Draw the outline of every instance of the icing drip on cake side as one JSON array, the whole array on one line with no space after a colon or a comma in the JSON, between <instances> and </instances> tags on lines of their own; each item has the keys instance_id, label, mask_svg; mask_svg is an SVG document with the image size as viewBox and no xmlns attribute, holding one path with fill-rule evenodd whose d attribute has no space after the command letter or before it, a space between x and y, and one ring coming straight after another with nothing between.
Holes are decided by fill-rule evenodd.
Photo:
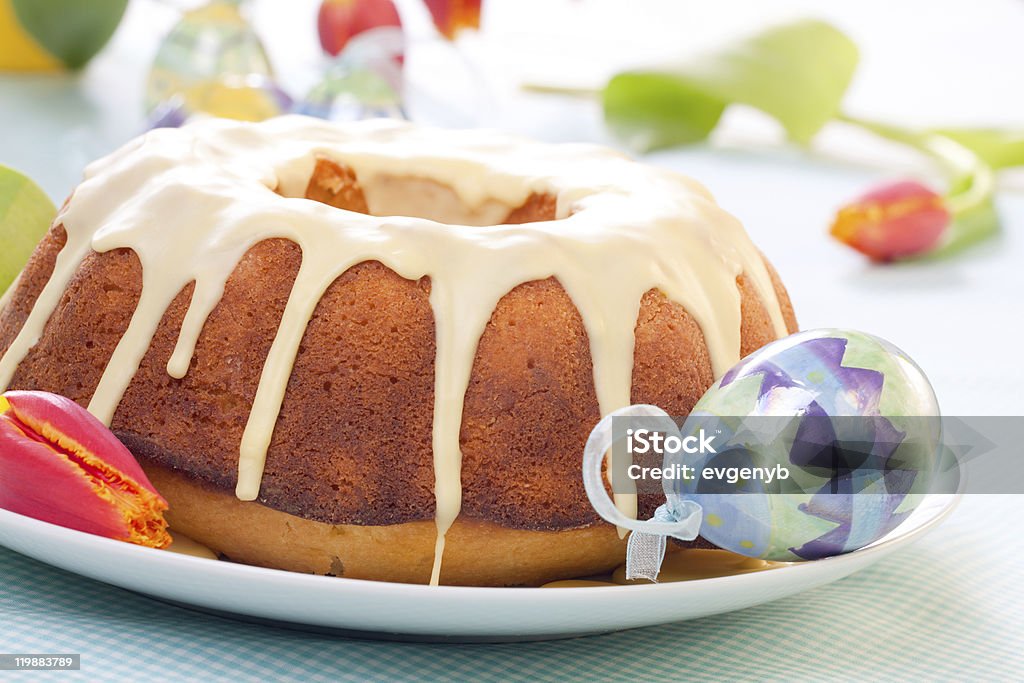
<instances>
[{"instance_id":1,"label":"icing drip on cake side","mask_svg":"<svg viewBox=\"0 0 1024 683\"><path fill-rule=\"evenodd\" d=\"M248 249L266 239L287 238L302 248L302 263L263 370L241 444L236 495L245 501L258 498L266 455L302 338L316 307L328 287L351 266L374 259L410 281L429 276L437 342L433 434L437 538L432 584L439 581L445 534L461 511L461 454L459 443L463 406L478 342L499 300L521 283L555 277L578 308L590 341L596 391L602 415L630 404L635 326L643 293L655 288L686 309L702 329L716 376L739 360L741 315L737 277L744 273L756 287L779 337L787 332L768 270L737 220L719 208L699 185L677 174L641 165L608 149L582 145L544 145L485 131L439 131L384 121L340 125L288 116L255 125L209 119L177 130L156 130L86 168L86 177L57 218L69 236L52 275L16 339L0 361L0 389L8 386L19 364L38 341L67 284L90 251L134 250L143 265L143 292L129 327L109 361L88 409L109 424L170 303L192 281L196 285L167 373L184 377L206 319L219 302L227 280ZM317 158L323 157L353 169L371 205L395 194L394 178L425 179L452 190L465 210L465 222L485 222L523 204L532 193L557 198L556 220L516 225L454 225L408 216L375 216L346 211L302 198ZM636 496L619 494L615 501L626 514L636 515Z\"/></svg>"}]
</instances>

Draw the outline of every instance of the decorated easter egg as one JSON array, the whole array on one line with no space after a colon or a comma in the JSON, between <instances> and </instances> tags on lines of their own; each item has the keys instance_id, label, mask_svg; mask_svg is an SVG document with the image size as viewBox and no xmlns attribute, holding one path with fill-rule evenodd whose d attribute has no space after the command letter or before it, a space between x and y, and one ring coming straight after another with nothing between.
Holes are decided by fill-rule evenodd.
<instances>
[{"instance_id":1,"label":"decorated easter egg","mask_svg":"<svg viewBox=\"0 0 1024 683\"><path fill-rule=\"evenodd\" d=\"M150 128L180 127L196 115L212 116L247 121L260 121L287 113L292 107L292 100L271 78L253 75L245 77L228 77L191 85L188 89L173 95L156 107L150 114Z\"/></svg>"},{"instance_id":2,"label":"decorated easter egg","mask_svg":"<svg viewBox=\"0 0 1024 683\"><path fill-rule=\"evenodd\" d=\"M875 336L855 331L824 329L800 332L766 346L740 361L704 394L680 430L683 435L714 434L713 447L688 459L695 476L676 482L672 494L699 504L703 511L700 535L719 547L748 556L779 561L811 560L853 551L880 539L903 521L929 491L938 465L941 431L937 399L923 371L900 349Z\"/></svg>"},{"instance_id":3,"label":"decorated easter egg","mask_svg":"<svg viewBox=\"0 0 1024 683\"><path fill-rule=\"evenodd\" d=\"M211 85L222 81L238 84L252 77L272 78L273 71L262 42L244 15L240 3L228 0L212 0L184 13L159 45L146 83L145 102L146 110L151 113L177 95L186 94L189 100L201 99L211 96L202 92ZM193 111L205 111L200 107L192 106Z\"/></svg>"},{"instance_id":4,"label":"decorated easter egg","mask_svg":"<svg viewBox=\"0 0 1024 683\"><path fill-rule=\"evenodd\" d=\"M350 121L371 118L405 118L403 98L404 82L402 69L405 46L405 39L400 26L379 26L353 36L346 42L342 51L336 56L324 70L321 81L313 87L296 106L297 113L338 121Z\"/></svg>"}]
</instances>

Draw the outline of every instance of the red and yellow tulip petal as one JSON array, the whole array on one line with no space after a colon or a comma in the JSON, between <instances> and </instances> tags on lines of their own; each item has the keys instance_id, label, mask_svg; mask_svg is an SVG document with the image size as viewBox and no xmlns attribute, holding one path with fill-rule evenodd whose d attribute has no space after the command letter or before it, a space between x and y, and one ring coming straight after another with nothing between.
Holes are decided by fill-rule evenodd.
<instances>
[{"instance_id":1,"label":"red and yellow tulip petal","mask_svg":"<svg viewBox=\"0 0 1024 683\"><path fill-rule=\"evenodd\" d=\"M480 28L481 8L482 0L425 0L428 9L438 30L449 40L454 39L460 31L467 28L476 29Z\"/></svg>"},{"instance_id":2,"label":"red and yellow tulip petal","mask_svg":"<svg viewBox=\"0 0 1024 683\"><path fill-rule=\"evenodd\" d=\"M11 391L3 395L9 405L9 414L28 427L35 433L67 450L86 458L101 456L110 469L127 477L154 494L159 495L132 454L110 431L103 423L71 399L51 393L26 391Z\"/></svg>"},{"instance_id":3,"label":"red and yellow tulip petal","mask_svg":"<svg viewBox=\"0 0 1024 683\"><path fill-rule=\"evenodd\" d=\"M7 409L0 417L0 507L31 517L81 531L161 549L171 543L163 516L168 504L156 491L131 454L106 427L73 401L41 392L10 392L5 395Z\"/></svg>"},{"instance_id":4,"label":"red and yellow tulip petal","mask_svg":"<svg viewBox=\"0 0 1024 683\"><path fill-rule=\"evenodd\" d=\"M70 528L107 537L121 535L124 525L113 506L96 506L95 486L76 463L65 457L61 457L44 444L33 440L7 415L0 416L0 508ZM54 499L59 496L59 505Z\"/></svg>"},{"instance_id":5,"label":"red and yellow tulip petal","mask_svg":"<svg viewBox=\"0 0 1024 683\"><path fill-rule=\"evenodd\" d=\"M835 238L876 261L884 262L926 253L938 245L952 218L942 196L917 182L905 181L882 186L862 196L838 212L830 231Z\"/></svg>"}]
</instances>

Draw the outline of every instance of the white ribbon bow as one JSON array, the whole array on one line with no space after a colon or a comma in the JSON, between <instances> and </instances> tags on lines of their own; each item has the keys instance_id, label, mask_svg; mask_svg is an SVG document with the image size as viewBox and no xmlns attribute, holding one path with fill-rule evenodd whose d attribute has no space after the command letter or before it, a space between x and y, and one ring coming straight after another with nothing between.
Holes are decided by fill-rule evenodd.
<instances>
[{"instance_id":1,"label":"white ribbon bow","mask_svg":"<svg viewBox=\"0 0 1024 683\"><path fill-rule=\"evenodd\" d=\"M667 502L659 507L651 520L639 521L626 516L614 505L605 488L602 475L602 466L615 441L612 427L614 418L649 418L657 425L657 431L682 438L677 425L665 411L653 405L638 404L623 408L604 417L592 431L585 447L583 462L583 477L586 493L596 512L607 522L632 531L627 547L626 580L641 578L656 581L666 550L666 538L670 536L682 540L693 540L699 533L703 515L701 506L695 502L682 499L678 493L672 490L670 482L662 480Z\"/></svg>"}]
</instances>

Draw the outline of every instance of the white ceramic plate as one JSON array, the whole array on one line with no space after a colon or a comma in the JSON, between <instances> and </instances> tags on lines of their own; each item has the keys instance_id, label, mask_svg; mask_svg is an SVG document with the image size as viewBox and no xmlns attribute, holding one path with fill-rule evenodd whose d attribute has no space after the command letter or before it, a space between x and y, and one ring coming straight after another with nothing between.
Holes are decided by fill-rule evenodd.
<instances>
[{"instance_id":1,"label":"white ceramic plate","mask_svg":"<svg viewBox=\"0 0 1024 683\"><path fill-rule=\"evenodd\" d=\"M0 510L0 544L35 559L96 580L197 609L295 627L343 632L368 637L466 641L530 640L576 636L687 620L757 605L805 591L845 577L872 564L934 529L955 507L958 495L931 495L899 528L873 545L847 555L735 576L665 584L552 589L510 588L435 587L315 576L203 559L136 546L78 532Z\"/></svg>"}]
</instances>

